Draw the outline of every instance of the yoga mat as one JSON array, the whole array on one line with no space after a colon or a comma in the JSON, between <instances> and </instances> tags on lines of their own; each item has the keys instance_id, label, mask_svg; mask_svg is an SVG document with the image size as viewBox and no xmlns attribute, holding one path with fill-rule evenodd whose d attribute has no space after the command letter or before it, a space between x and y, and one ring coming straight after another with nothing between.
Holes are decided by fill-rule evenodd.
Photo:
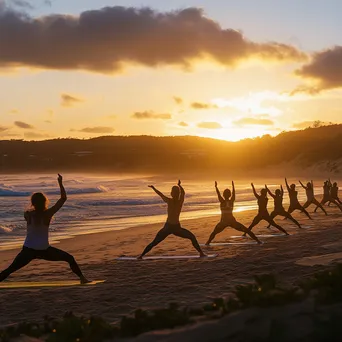
<instances>
[{"instance_id":1,"label":"yoga mat","mask_svg":"<svg viewBox=\"0 0 342 342\"><path fill-rule=\"evenodd\" d=\"M198 255L189 255L169 256L157 255L155 256L146 256L141 260L146 260L173 259L201 259L214 258L218 256L218 254L212 254L211 255L207 255L207 256L202 258ZM126 261L128 260L135 261L133 260L140 261L137 257L123 256L119 257L115 260Z\"/></svg>"},{"instance_id":2,"label":"yoga mat","mask_svg":"<svg viewBox=\"0 0 342 342\"><path fill-rule=\"evenodd\" d=\"M258 243L254 241L249 241L247 242L225 242L211 243L209 246L204 244L200 244L200 246L209 247L216 246L220 246L237 245L255 245Z\"/></svg>"},{"instance_id":3,"label":"yoga mat","mask_svg":"<svg viewBox=\"0 0 342 342\"><path fill-rule=\"evenodd\" d=\"M57 281L35 282L11 282L13 281L5 282L1 282L0 285L0 289L9 289L30 288L52 287L66 287L79 286L83 287L86 286L90 286L98 284L103 283L106 281L104 280L96 280L89 283L84 284L80 284L80 281Z\"/></svg>"}]
</instances>

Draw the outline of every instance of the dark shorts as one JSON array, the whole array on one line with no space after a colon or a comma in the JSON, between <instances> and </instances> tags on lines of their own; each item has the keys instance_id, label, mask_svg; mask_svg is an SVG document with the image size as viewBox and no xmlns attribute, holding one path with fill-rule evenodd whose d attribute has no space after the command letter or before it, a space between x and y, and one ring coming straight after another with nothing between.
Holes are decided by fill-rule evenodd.
<instances>
[{"instance_id":1,"label":"dark shorts","mask_svg":"<svg viewBox=\"0 0 342 342\"><path fill-rule=\"evenodd\" d=\"M154 240L155 245L156 244L164 240L167 236L172 235L174 235L178 237L190 239L194 241L196 240L195 236L188 230L181 227L180 223L176 224L171 224L167 222L166 222L164 226L157 234Z\"/></svg>"},{"instance_id":2,"label":"dark shorts","mask_svg":"<svg viewBox=\"0 0 342 342\"><path fill-rule=\"evenodd\" d=\"M282 216L288 215L288 212L284 209L286 208L276 208L271 214L271 216L277 215L281 216L284 215Z\"/></svg>"},{"instance_id":3,"label":"dark shorts","mask_svg":"<svg viewBox=\"0 0 342 342\"><path fill-rule=\"evenodd\" d=\"M17 255L21 258L28 260L40 259L44 260L53 261L68 261L73 257L68 253L66 252L56 248L49 246L47 249L43 250L38 250L23 246L22 251Z\"/></svg>"},{"instance_id":4,"label":"dark shorts","mask_svg":"<svg viewBox=\"0 0 342 342\"><path fill-rule=\"evenodd\" d=\"M303 209L302 205L298 202L293 203L291 204L290 202L289 210L294 210L298 209L296 210L301 210Z\"/></svg>"},{"instance_id":5,"label":"dark shorts","mask_svg":"<svg viewBox=\"0 0 342 342\"><path fill-rule=\"evenodd\" d=\"M168 232L170 233L168 234L173 234L173 232L177 232L181 230L182 228L180 223L176 224L171 224L167 222L166 222L163 228L162 229Z\"/></svg>"},{"instance_id":6,"label":"dark shorts","mask_svg":"<svg viewBox=\"0 0 342 342\"><path fill-rule=\"evenodd\" d=\"M50 261L63 261L68 262L73 272L80 277L83 275L73 256L66 252L51 246L44 250L37 250L24 246L20 252L16 257L10 266L4 271L0 273L0 281L2 281L8 277L9 275L27 265L34 259L40 259Z\"/></svg>"}]
</instances>

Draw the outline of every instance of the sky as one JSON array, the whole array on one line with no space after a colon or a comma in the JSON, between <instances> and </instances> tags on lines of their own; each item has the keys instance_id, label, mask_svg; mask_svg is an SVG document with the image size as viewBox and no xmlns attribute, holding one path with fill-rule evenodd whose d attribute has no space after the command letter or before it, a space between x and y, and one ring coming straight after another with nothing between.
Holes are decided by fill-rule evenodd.
<instances>
[{"instance_id":1,"label":"sky","mask_svg":"<svg viewBox=\"0 0 342 342\"><path fill-rule=\"evenodd\" d=\"M235 141L267 134L276 135L283 131L303 129L320 120L322 124L342 123L342 25L342 2L338 0L171 0L167 2L156 0L135 1L83 0L0 0L0 139L16 139L37 140L68 137L87 138L105 135L194 135Z\"/></svg>"}]
</instances>

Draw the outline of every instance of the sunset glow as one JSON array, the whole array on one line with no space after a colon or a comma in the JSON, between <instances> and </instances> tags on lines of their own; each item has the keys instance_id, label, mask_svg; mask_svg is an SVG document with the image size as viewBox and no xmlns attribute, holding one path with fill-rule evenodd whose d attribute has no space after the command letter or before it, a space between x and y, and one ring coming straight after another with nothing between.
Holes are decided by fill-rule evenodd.
<instances>
[{"instance_id":1,"label":"sunset glow","mask_svg":"<svg viewBox=\"0 0 342 342\"><path fill-rule=\"evenodd\" d=\"M254 21L246 0L237 5L229 1L202 1L200 5L192 0L186 6L177 0L166 6L153 0L144 3L150 11L141 10L140 1L116 1L115 5L129 6L116 8L111 1L98 2L93 0L68 2L58 1L43 5L38 0L31 2L30 7L15 1L0 1L0 23L6 33L19 32L26 25L38 28L45 37L41 41L28 30L22 30L22 40L34 41L35 50L20 44L20 39L10 42L0 36L0 44L7 52L6 56L0 56L2 98L0 104L1 115L0 132L2 139L15 139L38 140L61 137L87 138L104 135L195 135L235 141L240 139L257 137L265 134L276 135L282 131L306 128L316 121L342 123L342 80L339 75L342 68L340 26L335 24L334 29L321 26L322 38L309 35L309 27L316 28L315 21L295 22L289 27L288 18L281 18L275 31L271 24L277 6L268 7L270 1L262 0L259 9L264 19L260 19L256 10ZM337 1L330 1L323 9L318 1L312 1L313 16L332 17L342 5ZM132 16L131 27L121 26L119 16ZM282 10L288 12L296 5L294 0L281 4ZM148 27L143 27L139 17L155 27L150 33ZM59 18L60 31L56 31L52 23ZM10 15L21 18L11 25ZM296 10L301 13L307 9L299 6ZM73 34L76 41L68 41Z\"/></svg>"}]
</instances>

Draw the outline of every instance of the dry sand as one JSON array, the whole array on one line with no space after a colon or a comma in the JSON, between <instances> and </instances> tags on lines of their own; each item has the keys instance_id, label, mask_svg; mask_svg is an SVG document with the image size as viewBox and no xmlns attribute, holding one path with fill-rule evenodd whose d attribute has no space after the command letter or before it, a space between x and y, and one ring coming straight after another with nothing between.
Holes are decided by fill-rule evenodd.
<instances>
[{"instance_id":1,"label":"dry sand","mask_svg":"<svg viewBox=\"0 0 342 342\"><path fill-rule=\"evenodd\" d=\"M327 264L340 259L342 250L342 214L336 209L330 208L328 218L321 213L313 214L315 221L310 221L301 214L294 214L307 229L299 230L291 223L280 218L276 220L293 235L286 237L263 238L265 245L234 245L207 249L207 251L220 253L216 259L138 261L116 261L115 258L121 255L138 255L151 240L162 225L157 224L133 228L125 230L79 236L62 242L55 246L74 254L86 276L92 279L107 279L106 283L90 287L15 289L0 289L0 326L25 320L40 320L45 315L60 316L67 311L73 311L78 314L102 316L111 322L116 322L123 314L128 314L137 308L150 308L166 306L169 302L176 302L186 305L194 306L208 302L212 298L228 295L236 284L250 282L255 274L274 272L283 282L291 282L325 268ZM34 261L28 266L12 275L7 281L38 281L71 280L76 278L65 264L40 261ZM150 255L162 254L174 255L196 254L190 242L171 236L152 251ZM205 242L220 217L211 217L194 220L183 221L182 225L192 231L201 243ZM0 269L7 267L19 250L0 251ZM236 213L236 218L248 226L256 212L255 211ZM215 238L217 242L226 240L238 232L228 229ZM270 233L264 222L253 230L258 233Z\"/></svg>"}]
</instances>

